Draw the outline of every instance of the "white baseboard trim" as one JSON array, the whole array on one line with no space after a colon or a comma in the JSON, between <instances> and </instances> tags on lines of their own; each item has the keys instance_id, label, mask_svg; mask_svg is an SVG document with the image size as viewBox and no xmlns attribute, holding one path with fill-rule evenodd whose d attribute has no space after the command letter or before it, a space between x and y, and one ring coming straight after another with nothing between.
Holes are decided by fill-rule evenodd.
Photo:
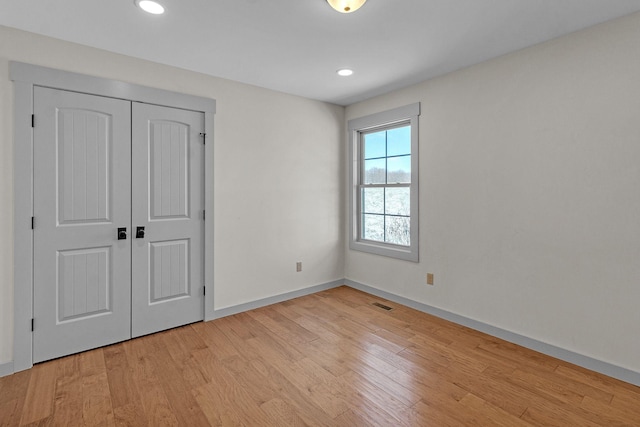
<instances>
[{"instance_id":1,"label":"white baseboard trim","mask_svg":"<svg viewBox=\"0 0 640 427\"><path fill-rule=\"evenodd\" d=\"M353 288L409 307L490 335L553 357L640 387L640 373L555 346L475 320L390 293L346 278L344 284Z\"/></svg>"},{"instance_id":2,"label":"white baseboard trim","mask_svg":"<svg viewBox=\"0 0 640 427\"><path fill-rule=\"evenodd\" d=\"M215 310L210 318L206 318L205 321L213 320L251 310L266 306L315 293L345 285L343 279L333 281L286 293L254 301L233 306L221 309Z\"/></svg>"},{"instance_id":3,"label":"white baseboard trim","mask_svg":"<svg viewBox=\"0 0 640 427\"><path fill-rule=\"evenodd\" d=\"M12 360L11 362L0 364L0 377L2 377L10 375L14 373L14 368Z\"/></svg>"}]
</instances>

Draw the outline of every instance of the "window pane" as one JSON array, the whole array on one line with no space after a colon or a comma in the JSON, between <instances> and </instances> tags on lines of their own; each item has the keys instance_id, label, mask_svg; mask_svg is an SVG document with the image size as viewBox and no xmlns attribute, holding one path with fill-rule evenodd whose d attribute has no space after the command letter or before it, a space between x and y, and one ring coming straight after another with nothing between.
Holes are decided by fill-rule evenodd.
<instances>
[{"instance_id":1,"label":"window pane","mask_svg":"<svg viewBox=\"0 0 640 427\"><path fill-rule=\"evenodd\" d=\"M400 217L386 216L386 242L399 245L408 246L410 245L410 217Z\"/></svg>"},{"instance_id":2,"label":"window pane","mask_svg":"<svg viewBox=\"0 0 640 427\"><path fill-rule=\"evenodd\" d=\"M386 196L384 200L385 202L385 213L389 215L403 215L410 216L410 188L406 187L407 188L386 188L385 190Z\"/></svg>"},{"instance_id":3,"label":"window pane","mask_svg":"<svg viewBox=\"0 0 640 427\"><path fill-rule=\"evenodd\" d=\"M380 158L386 156L386 136L384 131L380 132L377 132L364 135L364 159Z\"/></svg>"},{"instance_id":4,"label":"window pane","mask_svg":"<svg viewBox=\"0 0 640 427\"><path fill-rule=\"evenodd\" d=\"M362 238L367 240L371 240L383 242L384 240L384 215L368 215L366 214L362 216L363 220L362 229Z\"/></svg>"},{"instance_id":5,"label":"window pane","mask_svg":"<svg viewBox=\"0 0 640 427\"><path fill-rule=\"evenodd\" d=\"M384 214L384 188L364 188L362 196L362 207L363 213L369 213Z\"/></svg>"},{"instance_id":6,"label":"window pane","mask_svg":"<svg viewBox=\"0 0 640 427\"><path fill-rule=\"evenodd\" d=\"M364 184L382 184L386 183L385 179L386 171L386 159L377 159L375 160L364 160L364 167L365 168L364 175Z\"/></svg>"},{"instance_id":7,"label":"window pane","mask_svg":"<svg viewBox=\"0 0 640 427\"><path fill-rule=\"evenodd\" d=\"M411 154L411 126L404 126L404 127L393 129L387 131L387 156L407 155Z\"/></svg>"},{"instance_id":8,"label":"window pane","mask_svg":"<svg viewBox=\"0 0 640 427\"><path fill-rule=\"evenodd\" d=\"M409 155L407 156L402 156L398 157L388 158L387 163L388 172L387 183L411 183L411 156Z\"/></svg>"}]
</instances>

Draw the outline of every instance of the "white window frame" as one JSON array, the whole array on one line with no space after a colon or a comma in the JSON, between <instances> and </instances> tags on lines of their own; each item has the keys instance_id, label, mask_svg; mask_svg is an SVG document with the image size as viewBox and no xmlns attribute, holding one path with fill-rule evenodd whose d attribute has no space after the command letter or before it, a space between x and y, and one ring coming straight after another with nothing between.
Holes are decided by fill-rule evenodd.
<instances>
[{"instance_id":1,"label":"white window frame","mask_svg":"<svg viewBox=\"0 0 640 427\"><path fill-rule=\"evenodd\" d=\"M349 217L349 249L415 262L419 262L419 157L418 118L420 114L420 102L350 120L348 124L349 144L349 192L350 196ZM410 246L403 246L362 239L361 234L361 206L360 187L362 160L362 134L378 128L382 129L405 124L411 125L411 172L410 197Z\"/></svg>"}]
</instances>

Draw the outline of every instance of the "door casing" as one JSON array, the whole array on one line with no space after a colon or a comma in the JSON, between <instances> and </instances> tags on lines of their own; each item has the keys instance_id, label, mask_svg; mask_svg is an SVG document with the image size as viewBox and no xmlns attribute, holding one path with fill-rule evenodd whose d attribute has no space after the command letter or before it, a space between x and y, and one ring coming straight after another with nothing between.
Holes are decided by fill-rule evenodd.
<instances>
[{"instance_id":1,"label":"door casing","mask_svg":"<svg viewBox=\"0 0 640 427\"><path fill-rule=\"evenodd\" d=\"M214 117L216 109L216 100L158 89L18 62L10 62L10 78L14 84L14 331L13 366L14 373L33 366L32 345L32 327L38 328L37 319L33 319L33 130L33 87L40 86L138 102L203 112L205 116L205 140L204 161L205 175L204 179L205 211L204 253L205 261L204 282L206 289L204 313L205 321L214 318L213 248L214 210L213 178L214 155L213 151Z\"/></svg>"}]
</instances>

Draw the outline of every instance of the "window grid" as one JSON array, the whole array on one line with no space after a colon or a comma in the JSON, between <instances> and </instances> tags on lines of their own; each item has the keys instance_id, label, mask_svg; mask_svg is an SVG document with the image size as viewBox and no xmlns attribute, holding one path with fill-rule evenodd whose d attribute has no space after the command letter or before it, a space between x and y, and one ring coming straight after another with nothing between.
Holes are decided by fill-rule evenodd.
<instances>
[{"instance_id":1,"label":"window grid","mask_svg":"<svg viewBox=\"0 0 640 427\"><path fill-rule=\"evenodd\" d=\"M359 145L360 159L359 184L358 186L360 195L358 204L360 239L389 244L395 244L389 242L387 223L387 217L404 218L410 219L411 215L391 214L387 213L387 188L411 188L411 182L407 183L403 183L397 182L389 183L389 159L405 157L411 159L411 149L408 154L397 154L389 156L389 131L411 126L410 121L394 123L393 125L374 129L363 132L359 132ZM384 131L384 156L372 157L367 157L366 153L365 144L366 136ZM377 183L366 183L366 161L377 160L381 160L385 160L384 177L385 184ZM383 188L382 197L382 213L367 212L364 205L365 199L365 188ZM365 235L365 215L382 217L382 240L368 239ZM406 245L398 244L398 246L410 246L410 242Z\"/></svg>"}]
</instances>

